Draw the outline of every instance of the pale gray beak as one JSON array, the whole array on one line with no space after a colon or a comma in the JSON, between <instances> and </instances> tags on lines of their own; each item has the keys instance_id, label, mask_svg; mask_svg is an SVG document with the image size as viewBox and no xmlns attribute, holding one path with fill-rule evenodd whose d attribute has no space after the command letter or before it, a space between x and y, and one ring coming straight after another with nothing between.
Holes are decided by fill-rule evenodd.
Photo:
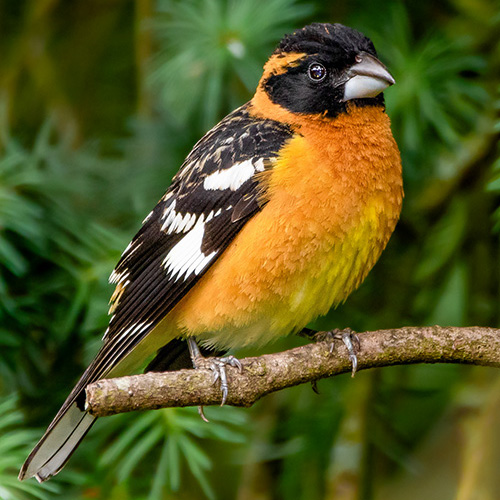
<instances>
[{"instance_id":1,"label":"pale gray beak","mask_svg":"<svg viewBox=\"0 0 500 500\"><path fill-rule=\"evenodd\" d=\"M347 80L345 84L344 99L342 100L347 101L353 99L374 97L391 85L395 84L395 80L384 65L375 57L365 52L361 52L356 59L356 63L347 70L346 74Z\"/></svg>"}]
</instances>

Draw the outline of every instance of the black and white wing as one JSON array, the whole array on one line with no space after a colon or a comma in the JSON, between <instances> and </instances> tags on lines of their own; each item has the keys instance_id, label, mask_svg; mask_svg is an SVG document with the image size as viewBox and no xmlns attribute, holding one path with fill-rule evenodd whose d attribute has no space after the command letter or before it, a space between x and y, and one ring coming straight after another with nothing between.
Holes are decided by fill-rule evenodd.
<instances>
[{"instance_id":1,"label":"black and white wing","mask_svg":"<svg viewBox=\"0 0 500 500\"><path fill-rule=\"evenodd\" d=\"M184 296L219 257L248 220L261 209L265 200L257 174L271 168L282 147L292 136L290 128L273 121L256 119L249 116L246 104L229 115L210 131L197 143L177 174L167 192L145 220L142 227L123 254L110 279L116 286L111 302L111 318L109 327L104 336L104 344L66 400L44 435L30 454L20 472L20 479L35 476L40 482L48 479L61 469L95 421L95 417L84 410L84 390L87 385L109 374ZM173 349L183 352L183 346L177 341Z\"/></svg>"},{"instance_id":2,"label":"black and white wing","mask_svg":"<svg viewBox=\"0 0 500 500\"><path fill-rule=\"evenodd\" d=\"M282 147L292 136L290 128L272 120L257 120L250 116L245 105L230 114L200 140L186 159L167 192L145 220L142 227L125 251L110 279L116 286L111 302L111 318L109 327L104 337L105 342L94 363L89 369L88 377L93 380L101 378L132 350L185 295L222 253L251 216L262 208L262 188L256 175L272 166Z\"/></svg>"}]
</instances>

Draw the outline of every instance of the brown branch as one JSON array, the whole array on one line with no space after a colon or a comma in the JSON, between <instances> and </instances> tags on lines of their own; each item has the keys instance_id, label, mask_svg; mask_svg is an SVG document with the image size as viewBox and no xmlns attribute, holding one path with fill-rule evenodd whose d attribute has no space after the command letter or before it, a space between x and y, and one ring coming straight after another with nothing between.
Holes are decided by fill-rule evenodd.
<instances>
[{"instance_id":1,"label":"brown branch","mask_svg":"<svg viewBox=\"0 0 500 500\"><path fill-rule=\"evenodd\" d=\"M360 342L360 350L358 354L358 370L391 365L422 363L460 363L500 367L500 330L490 328L474 327L464 328L435 326L431 327L408 327L390 330L383 330L358 334ZM87 407L96 417L137 410L146 410L167 407L177 407L220 404L221 396L219 384L213 384L213 373L209 370L200 369L158 373L152 373L99 381L87 386ZM243 370L241 374L234 368L228 367L229 394L226 404L249 407L264 395L289 387L351 371L351 365L345 348L340 342L332 355L329 351L330 343L318 342L275 354L242 359Z\"/></svg>"}]
</instances>

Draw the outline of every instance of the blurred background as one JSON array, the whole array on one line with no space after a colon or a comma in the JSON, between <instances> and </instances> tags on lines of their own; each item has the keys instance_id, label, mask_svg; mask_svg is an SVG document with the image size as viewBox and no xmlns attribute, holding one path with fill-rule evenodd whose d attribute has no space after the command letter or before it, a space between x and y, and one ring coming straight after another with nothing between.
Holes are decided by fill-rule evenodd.
<instances>
[{"instance_id":1,"label":"blurred background","mask_svg":"<svg viewBox=\"0 0 500 500\"><path fill-rule=\"evenodd\" d=\"M17 481L18 468L99 346L107 321L107 303L112 291L107 279L122 251L163 192L193 144L224 115L252 97L263 64L283 34L313 21L340 22L355 27L371 37L398 84L386 91L387 108L403 158L406 196L401 220L388 247L365 283L343 306L311 326L318 328L350 327L358 331L413 325L500 325L500 212L497 208L500 191L500 7L496 0L349 1L283 0L0 0L0 499L94 499L129 500L191 499L412 500L417 499L492 500L500 498L500 372L494 369L446 365L392 367L321 381L318 396L306 385L269 396L250 409L206 408L210 424L200 421L195 409L154 411L100 419L62 473L47 484ZM299 345L300 339L287 338L267 348L269 352Z\"/></svg>"}]
</instances>

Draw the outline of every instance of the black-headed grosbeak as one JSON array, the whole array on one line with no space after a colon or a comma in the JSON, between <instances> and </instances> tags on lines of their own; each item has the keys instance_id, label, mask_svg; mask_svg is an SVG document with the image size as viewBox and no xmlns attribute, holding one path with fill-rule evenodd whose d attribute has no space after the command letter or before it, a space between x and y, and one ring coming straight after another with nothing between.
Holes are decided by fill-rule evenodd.
<instances>
[{"instance_id":1,"label":"black-headed grosbeak","mask_svg":"<svg viewBox=\"0 0 500 500\"><path fill-rule=\"evenodd\" d=\"M111 318L102 347L21 469L20 479L34 476L41 482L59 472L96 419L84 409L85 387L98 379L128 374L158 350L158 358L152 365L167 368L184 365L186 339L195 339L203 345L221 351L250 344L259 344L304 328L311 321L345 299L363 280L384 249L399 217L403 195L400 157L384 107L383 90L395 82L378 58L372 42L359 32L339 24L313 24L284 37L264 67L264 71L253 99L224 118L195 145L164 196L144 221L142 227L123 254L110 280L117 285L111 300Z\"/></svg>"}]
</instances>

